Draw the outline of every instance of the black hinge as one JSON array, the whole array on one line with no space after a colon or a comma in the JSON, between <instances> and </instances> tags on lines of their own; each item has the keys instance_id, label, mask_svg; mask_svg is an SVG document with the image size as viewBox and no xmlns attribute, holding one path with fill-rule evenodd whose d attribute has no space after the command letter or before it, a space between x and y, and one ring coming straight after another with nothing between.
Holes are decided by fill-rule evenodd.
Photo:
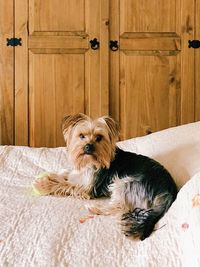
<instances>
[{"instance_id":1,"label":"black hinge","mask_svg":"<svg viewBox=\"0 0 200 267\"><path fill-rule=\"evenodd\" d=\"M188 43L188 47L191 48L196 48L194 49L199 48L200 48L200 40L189 40Z\"/></svg>"},{"instance_id":2,"label":"black hinge","mask_svg":"<svg viewBox=\"0 0 200 267\"><path fill-rule=\"evenodd\" d=\"M21 44L22 39L20 38L7 38L7 46L16 46L20 45L21 47L22 43Z\"/></svg>"}]
</instances>

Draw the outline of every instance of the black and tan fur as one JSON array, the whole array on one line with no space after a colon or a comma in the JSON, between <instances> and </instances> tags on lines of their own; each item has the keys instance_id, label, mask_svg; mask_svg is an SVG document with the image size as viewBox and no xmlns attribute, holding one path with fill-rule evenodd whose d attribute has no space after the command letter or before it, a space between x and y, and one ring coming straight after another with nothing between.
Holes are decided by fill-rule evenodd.
<instances>
[{"instance_id":1,"label":"black and tan fur","mask_svg":"<svg viewBox=\"0 0 200 267\"><path fill-rule=\"evenodd\" d=\"M169 172L160 164L154 160L142 155L138 155L134 153L126 152L116 146L119 132L117 124L112 118L105 116L94 120L83 114L79 114L72 116L66 116L63 121L62 128L72 166L72 170L57 174L51 173L39 179L35 180L34 187L42 194L69 196L87 199L105 196L110 197L109 205L105 206L89 205L88 208L93 213L106 215L113 214L120 214L122 230L126 236L136 239L144 240L153 232L155 225L168 209L176 198L177 192L177 188Z\"/></svg>"}]
</instances>

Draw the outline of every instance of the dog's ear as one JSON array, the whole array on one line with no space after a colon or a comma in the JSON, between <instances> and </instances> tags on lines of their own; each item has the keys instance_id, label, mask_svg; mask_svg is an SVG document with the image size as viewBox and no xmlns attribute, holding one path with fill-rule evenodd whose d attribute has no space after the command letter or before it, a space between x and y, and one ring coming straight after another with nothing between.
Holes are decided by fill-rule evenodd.
<instances>
[{"instance_id":1,"label":"dog's ear","mask_svg":"<svg viewBox=\"0 0 200 267\"><path fill-rule=\"evenodd\" d=\"M105 122L107 125L109 129L109 133L111 140L111 141L116 142L118 140L119 136L119 126L117 122L115 120L108 116L104 116L102 117Z\"/></svg>"},{"instance_id":2,"label":"dog's ear","mask_svg":"<svg viewBox=\"0 0 200 267\"><path fill-rule=\"evenodd\" d=\"M72 129L79 123L82 121L88 120L89 117L87 115L80 113L79 113L75 115L68 115L63 118L62 123L62 130L67 147L69 142L69 137Z\"/></svg>"}]
</instances>

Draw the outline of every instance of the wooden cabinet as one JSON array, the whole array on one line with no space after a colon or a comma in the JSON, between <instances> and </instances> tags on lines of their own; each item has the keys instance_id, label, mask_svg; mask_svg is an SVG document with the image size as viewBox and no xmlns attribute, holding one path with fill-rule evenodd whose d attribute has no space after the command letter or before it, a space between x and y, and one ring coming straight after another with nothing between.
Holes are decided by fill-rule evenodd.
<instances>
[{"instance_id":1,"label":"wooden cabinet","mask_svg":"<svg viewBox=\"0 0 200 267\"><path fill-rule=\"evenodd\" d=\"M173 126L194 121L200 119L200 79L198 74L200 59L200 49L188 48L188 40L200 39L199 23L200 19L200 5L198 1L192 0L96 0L64 0L59 2L55 0L9 0L0 2L1 41L0 68L1 79L0 86L0 144L8 144L55 147L64 145L60 126L62 117L67 114L82 112L94 117L109 114L121 124L121 139L143 135ZM22 38L22 46L6 46L6 38ZM109 49L109 40L118 41L119 49L115 51ZM100 42L100 48L92 50L90 41L95 38Z\"/></svg>"}]
</instances>

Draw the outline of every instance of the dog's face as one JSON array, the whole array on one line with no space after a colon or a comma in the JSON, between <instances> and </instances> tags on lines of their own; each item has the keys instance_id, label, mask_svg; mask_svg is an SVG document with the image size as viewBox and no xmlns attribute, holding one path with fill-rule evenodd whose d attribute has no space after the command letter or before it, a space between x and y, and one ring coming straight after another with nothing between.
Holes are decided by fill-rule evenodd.
<instances>
[{"instance_id":1,"label":"dog's face","mask_svg":"<svg viewBox=\"0 0 200 267\"><path fill-rule=\"evenodd\" d=\"M119 133L118 126L115 121L111 118L106 116L93 120L89 117L83 114L78 114L71 116L67 116L63 119L62 128L64 136L65 141L69 152L69 155L75 166L78 169L91 166L95 166L97 169L107 167L105 168L109 168L110 162L114 159L116 142L118 138Z\"/></svg>"}]
</instances>

